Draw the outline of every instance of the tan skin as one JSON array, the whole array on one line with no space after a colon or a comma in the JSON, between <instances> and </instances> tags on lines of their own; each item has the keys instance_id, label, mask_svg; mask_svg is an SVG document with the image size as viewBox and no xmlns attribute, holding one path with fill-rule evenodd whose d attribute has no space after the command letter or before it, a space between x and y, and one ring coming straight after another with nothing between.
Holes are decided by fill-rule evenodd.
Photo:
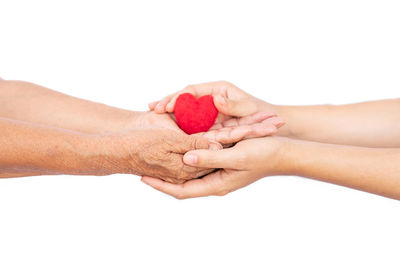
<instances>
[{"instance_id":1,"label":"tan skin","mask_svg":"<svg viewBox=\"0 0 400 267\"><path fill-rule=\"evenodd\" d=\"M219 140L229 144L250 136L263 136L277 132L276 115L270 112L266 112L249 116L243 120L232 121L236 126L216 129L210 132L218 138L203 138L204 133L188 136L178 128L172 116L165 114L157 114L153 112L137 112L120 109L69 96L29 82L0 80L0 177L15 177L48 174L106 175L116 173L124 173L160 177L166 181L174 183L182 183L186 180L199 177L212 171L212 168L191 167L183 164L183 156L185 152L195 149L220 149Z\"/></svg>"},{"instance_id":2,"label":"tan skin","mask_svg":"<svg viewBox=\"0 0 400 267\"><path fill-rule=\"evenodd\" d=\"M266 176L277 175L298 175L353 188L400 200L400 109L400 100L396 99L337 106L330 105L294 107L273 105L255 98L228 82L216 82L189 86L184 92L190 91L198 96L210 93L214 95L214 102L218 110L227 116L242 117L250 113L263 111L276 112L288 123L278 132L277 137L268 137L245 140L228 149L213 151L201 150L191 151L185 154L184 161L187 165L207 168L219 168L219 170L200 179L191 180L179 185L175 185L152 177L144 176L142 181L159 190L180 199L213 195L221 196L245 186ZM172 112L176 96L182 91L165 98L159 102L151 103L149 107L159 113Z\"/></svg>"},{"instance_id":3,"label":"tan skin","mask_svg":"<svg viewBox=\"0 0 400 267\"><path fill-rule=\"evenodd\" d=\"M185 180L201 176L213 170L187 166L182 163L183 154L192 148L198 148L209 149L211 145L218 149L221 145L212 143L207 139L196 136L190 136L168 129L162 129L146 128L126 131L119 133L96 135L91 135L53 127L48 127L30 123L4 119L0 119L0 130L2 134L0 140L0 177L13 177L50 174L101 175L121 173L141 175L151 173L157 177L161 177L170 182L181 183Z\"/></svg>"}]
</instances>

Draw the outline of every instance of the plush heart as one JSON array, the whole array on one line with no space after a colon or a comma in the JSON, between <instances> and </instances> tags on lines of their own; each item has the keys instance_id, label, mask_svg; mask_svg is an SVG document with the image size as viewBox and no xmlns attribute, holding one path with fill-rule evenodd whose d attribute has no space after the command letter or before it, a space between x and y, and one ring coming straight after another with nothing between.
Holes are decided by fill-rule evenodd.
<instances>
[{"instance_id":1,"label":"plush heart","mask_svg":"<svg viewBox=\"0 0 400 267\"><path fill-rule=\"evenodd\" d=\"M210 95L205 95L196 100L195 96L189 93L185 93L178 96L176 102L174 111L177 122L179 126L182 130L188 134L192 134L209 130L213 124L214 124L218 114L218 111L215 106L213 102L213 97Z\"/></svg>"}]
</instances>

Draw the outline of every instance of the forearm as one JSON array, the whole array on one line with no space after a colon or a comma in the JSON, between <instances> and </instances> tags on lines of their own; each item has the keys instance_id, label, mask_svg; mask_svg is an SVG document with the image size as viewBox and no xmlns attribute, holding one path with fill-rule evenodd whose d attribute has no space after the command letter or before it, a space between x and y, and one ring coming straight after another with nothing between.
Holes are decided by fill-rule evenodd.
<instances>
[{"instance_id":1,"label":"forearm","mask_svg":"<svg viewBox=\"0 0 400 267\"><path fill-rule=\"evenodd\" d=\"M6 81L0 80L0 117L29 122L78 131L86 133L98 133L114 131L118 131L127 127L132 118L136 113L131 111L120 109L70 96L30 83L18 81Z\"/></svg>"},{"instance_id":2,"label":"forearm","mask_svg":"<svg viewBox=\"0 0 400 267\"><path fill-rule=\"evenodd\" d=\"M391 100L386 100L354 104L333 106L334 105L308 106L275 106L276 111L286 121L286 125L280 130L280 135L295 138L306 140L329 143L374 147L400 147L400 99L395 99Z\"/></svg>"},{"instance_id":3,"label":"forearm","mask_svg":"<svg viewBox=\"0 0 400 267\"><path fill-rule=\"evenodd\" d=\"M94 136L53 128L45 127L27 123L0 118L0 177L13 177L37 175L71 174L88 175L104 175L118 172L117 170L110 167L107 151L99 141Z\"/></svg>"},{"instance_id":4,"label":"forearm","mask_svg":"<svg viewBox=\"0 0 400 267\"><path fill-rule=\"evenodd\" d=\"M393 198L400 200L400 149L379 148L368 148L326 144L304 141L294 140L286 141L284 157L285 167L289 174L307 177L323 181L357 189Z\"/></svg>"}]
</instances>

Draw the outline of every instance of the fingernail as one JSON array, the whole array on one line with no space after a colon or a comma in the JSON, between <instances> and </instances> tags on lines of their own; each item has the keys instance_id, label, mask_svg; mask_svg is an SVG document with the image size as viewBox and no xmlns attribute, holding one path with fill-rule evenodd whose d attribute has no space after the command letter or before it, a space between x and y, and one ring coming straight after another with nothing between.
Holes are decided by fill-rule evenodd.
<instances>
[{"instance_id":1,"label":"fingernail","mask_svg":"<svg viewBox=\"0 0 400 267\"><path fill-rule=\"evenodd\" d=\"M192 165L196 164L198 159L197 155L193 154L185 154L183 160L184 158L184 163L191 165Z\"/></svg>"}]
</instances>

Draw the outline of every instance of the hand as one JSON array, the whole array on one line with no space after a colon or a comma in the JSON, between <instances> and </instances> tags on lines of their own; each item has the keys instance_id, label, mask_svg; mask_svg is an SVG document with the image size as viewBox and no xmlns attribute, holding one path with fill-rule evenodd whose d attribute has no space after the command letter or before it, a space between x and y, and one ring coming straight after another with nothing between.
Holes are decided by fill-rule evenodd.
<instances>
[{"instance_id":1,"label":"hand","mask_svg":"<svg viewBox=\"0 0 400 267\"><path fill-rule=\"evenodd\" d=\"M201 168L222 168L200 179L191 180L179 185L172 184L153 177L143 176L142 181L147 184L158 190L180 199L214 195L221 196L250 184L265 176L273 175L284 174L288 168L285 164L283 153L286 149L287 139L278 137L267 137L263 138L251 139L239 142L234 147L216 151L202 150L190 151L184 155L184 163L191 166Z\"/></svg>"},{"instance_id":2,"label":"hand","mask_svg":"<svg viewBox=\"0 0 400 267\"><path fill-rule=\"evenodd\" d=\"M149 104L149 109L161 114L167 112L172 113L174 110L175 103L178 96L183 93L191 93L197 97L210 94L214 96L214 104L220 113L213 127L208 132L201 134L205 137L213 139L221 143L233 143L245 139L257 137L261 137L277 133L278 128L284 125L284 121L276 116L274 106L269 104L250 95L241 90L232 84L227 82L221 81L188 86L183 90L168 96L159 101Z\"/></svg>"},{"instance_id":3,"label":"hand","mask_svg":"<svg viewBox=\"0 0 400 267\"><path fill-rule=\"evenodd\" d=\"M146 112L133 112L131 116L129 117L122 130L131 130L149 128L161 128L173 130L177 131L180 133L184 133L178 126L174 120L173 115L167 114L158 114L153 111Z\"/></svg>"},{"instance_id":4,"label":"hand","mask_svg":"<svg viewBox=\"0 0 400 267\"><path fill-rule=\"evenodd\" d=\"M183 154L194 149L221 149L222 147L217 143L198 136L190 136L174 130L157 128L148 128L144 129L135 130L124 133L112 134L101 137L101 143L106 145L108 149L107 152L108 156L103 164L117 170L110 173L127 173L139 175L149 175L162 178L166 181L174 183L182 183L186 180L196 178L209 173L214 169L188 166L183 163Z\"/></svg>"}]
</instances>

